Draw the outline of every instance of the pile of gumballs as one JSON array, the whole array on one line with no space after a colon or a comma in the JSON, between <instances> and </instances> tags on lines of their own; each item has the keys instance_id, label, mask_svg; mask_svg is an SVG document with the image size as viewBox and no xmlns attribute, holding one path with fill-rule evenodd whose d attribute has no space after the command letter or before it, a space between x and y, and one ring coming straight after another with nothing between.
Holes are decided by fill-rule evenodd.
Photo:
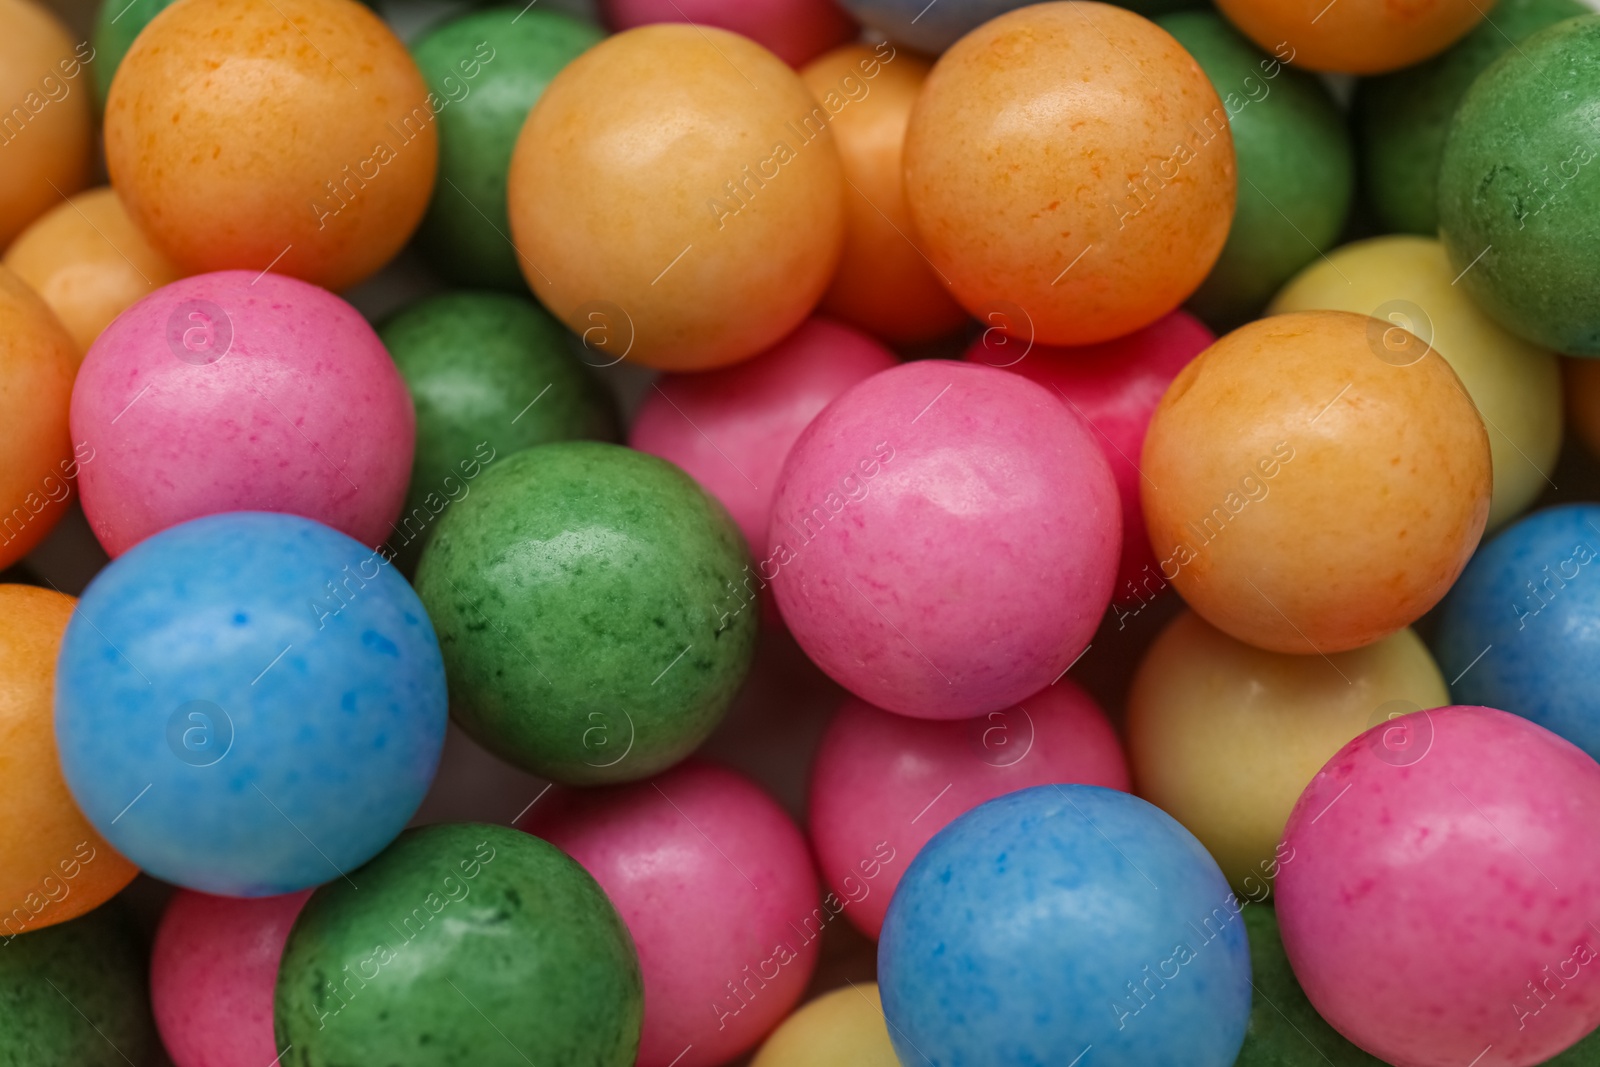
<instances>
[{"instance_id":1,"label":"pile of gumballs","mask_svg":"<svg viewBox=\"0 0 1600 1067\"><path fill-rule=\"evenodd\" d=\"M1083 0L611 0L483 5L392 0L109 0L94 9L0 1L0 1067L1275 1067L1600 1065L1600 70L1600 17L1575 0Z\"/></svg>"}]
</instances>

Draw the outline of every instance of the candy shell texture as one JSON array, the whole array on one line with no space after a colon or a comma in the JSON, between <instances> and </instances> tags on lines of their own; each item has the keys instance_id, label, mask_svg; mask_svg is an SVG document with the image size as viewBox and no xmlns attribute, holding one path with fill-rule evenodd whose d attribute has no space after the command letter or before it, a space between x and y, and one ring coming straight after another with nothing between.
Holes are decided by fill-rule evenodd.
<instances>
[{"instance_id":1,"label":"candy shell texture","mask_svg":"<svg viewBox=\"0 0 1600 1067\"><path fill-rule=\"evenodd\" d=\"M41 541L63 514L81 463L93 457L93 448L74 451L69 438L68 412L77 357L72 339L45 303L17 275L0 265L0 426L6 427L0 453L0 569L11 566Z\"/></svg>"},{"instance_id":2,"label":"candy shell texture","mask_svg":"<svg viewBox=\"0 0 1600 1067\"><path fill-rule=\"evenodd\" d=\"M306 904L285 945L275 997L275 1031L283 1067L336 1067L347 1064L471 1064L475 1067L526 1067L527 1063L603 1067L631 1067L638 1041L643 1002L639 966L626 928L596 883L577 863L543 841L501 825L453 824L412 829L366 866L324 887Z\"/></svg>"},{"instance_id":3,"label":"candy shell texture","mask_svg":"<svg viewBox=\"0 0 1600 1067\"><path fill-rule=\"evenodd\" d=\"M789 1016L765 1042L751 1063L751 1067L832 1067L846 1063L856 1067L900 1067L889 1038L876 983L853 983L816 998Z\"/></svg>"},{"instance_id":4,"label":"candy shell texture","mask_svg":"<svg viewBox=\"0 0 1600 1067\"><path fill-rule=\"evenodd\" d=\"M32 0L0 0L0 24L6 31L0 38L0 109L0 151L4 151L4 166L0 168L0 251L26 227L65 197L89 184L93 156L92 114L88 67L96 55L86 41L79 44L49 8Z\"/></svg>"},{"instance_id":5,"label":"candy shell texture","mask_svg":"<svg viewBox=\"0 0 1600 1067\"><path fill-rule=\"evenodd\" d=\"M601 0L600 6L607 23L618 31L660 22L684 22L721 28L754 40L793 67L800 67L822 53L855 37L859 27L833 0Z\"/></svg>"},{"instance_id":6,"label":"candy shell texture","mask_svg":"<svg viewBox=\"0 0 1600 1067\"><path fill-rule=\"evenodd\" d=\"M1278 50L1281 57L1306 70L1366 75L1379 74L1410 66L1445 50L1485 18L1492 18L1493 0L1430 0L1420 3L1393 3L1388 0L1350 0L1330 6L1321 0L1221 0L1218 5L1223 15L1262 48Z\"/></svg>"},{"instance_id":7,"label":"candy shell texture","mask_svg":"<svg viewBox=\"0 0 1600 1067\"><path fill-rule=\"evenodd\" d=\"M1230 1067L1239 1051L1251 1010L1250 962L1240 908L1215 863L1196 840L1160 810L1125 793L1080 784L1023 789L977 807L941 831L915 859L891 905L879 949L879 980L891 1039L902 1062L968 1067L992 1064L1069 1064L1091 1047L1097 1067Z\"/></svg>"},{"instance_id":8,"label":"candy shell texture","mask_svg":"<svg viewBox=\"0 0 1600 1067\"><path fill-rule=\"evenodd\" d=\"M438 765L447 719L444 673L433 631L416 595L373 551L308 519L268 513L229 513L188 522L147 540L102 570L86 591L64 637L57 672L55 728L63 773L82 811L116 849L156 877L189 888L226 895L261 896L290 892L338 877L388 845L417 809Z\"/></svg>"}]
</instances>

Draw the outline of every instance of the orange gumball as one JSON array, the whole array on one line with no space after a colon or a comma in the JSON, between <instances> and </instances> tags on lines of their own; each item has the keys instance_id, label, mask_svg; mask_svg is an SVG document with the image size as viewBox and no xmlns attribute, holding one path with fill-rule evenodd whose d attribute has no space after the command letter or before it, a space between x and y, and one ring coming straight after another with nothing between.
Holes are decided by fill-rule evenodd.
<instances>
[{"instance_id":1,"label":"orange gumball","mask_svg":"<svg viewBox=\"0 0 1600 1067\"><path fill-rule=\"evenodd\" d=\"M1495 5L1495 0L1300 0L1217 0L1217 6L1238 29L1278 59L1310 70L1375 75L1415 64L1441 52L1469 32Z\"/></svg>"},{"instance_id":2,"label":"orange gumball","mask_svg":"<svg viewBox=\"0 0 1600 1067\"><path fill-rule=\"evenodd\" d=\"M138 871L102 839L76 807L59 769L54 731L53 696L55 663L61 638L77 602L70 596L30 586L0 584L0 948L8 938L64 922L98 907L128 884Z\"/></svg>"},{"instance_id":3,"label":"orange gumball","mask_svg":"<svg viewBox=\"0 0 1600 1067\"><path fill-rule=\"evenodd\" d=\"M88 67L96 53L86 42L77 45L57 18L34 0L0 0L0 250L45 210L88 184L93 151L91 74Z\"/></svg>"},{"instance_id":4,"label":"orange gumball","mask_svg":"<svg viewBox=\"0 0 1600 1067\"><path fill-rule=\"evenodd\" d=\"M949 294L916 240L916 230L905 201L902 172L903 145L912 107L931 68L928 61L888 44L872 47L852 43L815 59L800 72L802 80L833 118L833 129L845 177L845 241L839 267L821 304L821 310L890 341L904 343L924 341L949 333L967 321L967 314Z\"/></svg>"},{"instance_id":5,"label":"orange gumball","mask_svg":"<svg viewBox=\"0 0 1600 1067\"><path fill-rule=\"evenodd\" d=\"M163 11L139 34L112 81L105 116L106 155L111 178L130 215L154 246L188 274L226 269L271 270L336 290L348 288L378 271L402 248L420 221L431 196L438 154L437 115L449 102L432 95L403 45L376 14L355 0L186 0ZM481 70L482 55L461 57Z\"/></svg>"},{"instance_id":6,"label":"orange gumball","mask_svg":"<svg viewBox=\"0 0 1600 1067\"><path fill-rule=\"evenodd\" d=\"M78 464L69 440L69 408L74 375L79 355L69 334L39 296L9 270L0 265L0 571L24 556L47 534L64 513Z\"/></svg>"},{"instance_id":7,"label":"orange gumball","mask_svg":"<svg viewBox=\"0 0 1600 1067\"><path fill-rule=\"evenodd\" d=\"M1227 112L1204 72L1170 35L1131 11L1099 3L1057 2L1032 5L993 19L961 38L936 64L912 113L905 148L905 192L926 252L968 311L1023 338L1055 345L1082 345L1126 335L1174 309L1199 285L1222 250L1235 204L1235 160Z\"/></svg>"},{"instance_id":8,"label":"orange gumball","mask_svg":"<svg viewBox=\"0 0 1600 1067\"><path fill-rule=\"evenodd\" d=\"M542 303L582 337L598 358L630 360L663 370L703 370L738 362L771 346L799 325L822 297L838 261L843 234L843 183L829 115L790 68L758 44L724 30L678 23L643 26L608 38L572 62L550 84L524 124L510 165L509 202L512 233L524 274Z\"/></svg>"},{"instance_id":9,"label":"orange gumball","mask_svg":"<svg viewBox=\"0 0 1600 1067\"><path fill-rule=\"evenodd\" d=\"M181 277L179 269L153 248L131 221L113 189L103 187L79 194L46 213L18 237L6 253L4 263L44 299L73 337L80 359L104 328L126 308L149 293Z\"/></svg>"}]
</instances>

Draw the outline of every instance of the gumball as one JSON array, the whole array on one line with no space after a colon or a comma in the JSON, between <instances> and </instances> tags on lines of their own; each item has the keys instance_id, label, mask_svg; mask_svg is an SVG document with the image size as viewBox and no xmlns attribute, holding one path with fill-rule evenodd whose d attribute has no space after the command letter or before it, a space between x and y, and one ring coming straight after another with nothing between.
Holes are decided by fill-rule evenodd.
<instances>
[{"instance_id":1,"label":"gumball","mask_svg":"<svg viewBox=\"0 0 1600 1067\"><path fill-rule=\"evenodd\" d=\"M817 962L816 940L851 902L831 894L819 904L817 881L803 835L777 803L750 780L713 764L692 761L650 781L596 790L564 791L540 801L517 823L577 860L595 878L623 919L637 949L644 987L645 1011L637 1067L707 1067L728 1062L757 1044L800 1000Z\"/></svg>"},{"instance_id":2,"label":"gumball","mask_svg":"<svg viewBox=\"0 0 1600 1067\"><path fill-rule=\"evenodd\" d=\"M1600 1025L1600 986L1579 976L1596 958L1592 908L1600 892L1600 852L1591 846L1600 817L1600 766L1569 743L1521 717L1483 707L1455 706L1400 717L1349 742L1322 769L1296 803L1283 840L1295 859L1282 865L1277 878L1277 914L1287 955L1311 1003L1328 1022L1367 1052L1399 1067L1457 1067L1477 1059L1478 1067L1520 1067L1543 1062Z\"/></svg>"},{"instance_id":3,"label":"gumball","mask_svg":"<svg viewBox=\"0 0 1600 1067\"><path fill-rule=\"evenodd\" d=\"M150 964L151 999L162 1042L177 1067L259 1067L277 1060L279 1051L274 1043L272 1006L280 959L292 924L311 894L311 890L277 896L241 900L180 890L167 904L155 937Z\"/></svg>"},{"instance_id":4,"label":"gumball","mask_svg":"<svg viewBox=\"0 0 1600 1067\"><path fill-rule=\"evenodd\" d=\"M1580 177L1598 156L1590 144L1592 110L1600 104L1600 19L1591 15L1561 22L1528 37L1484 71L1472 84L1452 119L1439 168L1438 200L1439 232L1460 283L1483 310L1510 331L1535 344L1572 355L1600 356L1600 301L1585 279L1600 266L1590 232L1600 208L1600 190Z\"/></svg>"},{"instance_id":5,"label":"gumball","mask_svg":"<svg viewBox=\"0 0 1600 1067\"><path fill-rule=\"evenodd\" d=\"M1115 479L1123 518L1123 542L1114 596L1116 605L1142 604L1165 588L1150 547L1141 506L1139 459L1149 421L1165 389L1186 364L1216 340L1214 335L1200 322L1184 311L1174 311L1151 325L1126 336L1094 345L1065 348L1029 345L992 326L968 347L966 360L1012 370L1052 390L1092 427Z\"/></svg>"},{"instance_id":6,"label":"gumball","mask_svg":"<svg viewBox=\"0 0 1600 1067\"><path fill-rule=\"evenodd\" d=\"M1437 191L1440 161L1450 121L1472 81L1497 58L1536 31L1591 10L1576 0L1500 0L1492 14L1446 51L1422 64L1357 82L1352 111L1356 136L1360 143L1365 195L1385 230L1436 236L1438 231Z\"/></svg>"},{"instance_id":7,"label":"gumball","mask_svg":"<svg viewBox=\"0 0 1600 1067\"><path fill-rule=\"evenodd\" d=\"M751 1063L751 1067L832 1067L846 1062L857 1067L900 1067L889 1039L876 983L852 984L816 998L789 1016L767 1039Z\"/></svg>"},{"instance_id":8,"label":"gumball","mask_svg":"<svg viewBox=\"0 0 1600 1067\"><path fill-rule=\"evenodd\" d=\"M133 306L104 331L86 356L72 391L71 428L80 451L92 448L96 459L80 463L84 512L102 546L114 557L155 532L199 516L238 510L280 511L314 518L371 546L388 538L404 497L414 446L415 418L406 387L376 334L356 310L330 293L291 278L240 271L194 276L164 287Z\"/></svg>"},{"instance_id":9,"label":"gumball","mask_svg":"<svg viewBox=\"0 0 1600 1067\"><path fill-rule=\"evenodd\" d=\"M1265 898L1285 854L1278 846L1295 801L1323 764L1347 742L1373 725L1406 713L1449 704L1451 694L1431 655L1416 634L1406 628L1367 646L1323 658L1264 651L1225 635L1188 611L1171 622L1143 658L1134 677L1128 703L1126 733L1136 792L1177 819L1204 844L1238 893L1256 902Z\"/></svg>"},{"instance_id":10,"label":"gumball","mask_svg":"<svg viewBox=\"0 0 1600 1067\"><path fill-rule=\"evenodd\" d=\"M927 719L967 718L1013 706L1062 676L1088 643L1110 598L1122 532L1114 480L1090 428L1056 396L1013 373L940 360L906 364L878 374L843 394L813 420L790 451L777 486L765 559L756 568L772 585L784 620L801 647L821 669L858 697L886 710Z\"/></svg>"},{"instance_id":11,"label":"gumball","mask_svg":"<svg viewBox=\"0 0 1600 1067\"><path fill-rule=\"evenodd\" d=\"M44 299L71 334L80 355L86 352L100 333L127 307L156 289L179 279L181 272L153 248L128 217L114 190L104 187L76 195L40 217L7 249L4 264Z\"/></svg>"},{"instance_id":12,"label":"gumball","mask_svg":"<svg viewBox=\"0 0 1600 1067\"><path fill-rule=\"evenodd\" d=\"M1475 27L1495 5L1471 0L1443 0L1425 5L1394 5L1381 0L1358 0L1326 6L1315 0L1218 0L1221 13L1255 43L1303 69L1363 75L1379 74L1408 67L1443 51Z\"/></svg>"},{"instance_id":13,"label":"gumball","mask_svg":"<svg viewBox=\"0 0 1600 1067\"><path fill-rule=\"evenodd\" d=\"M1143 454L1143 506L1159 570L1203 619L1237 639L1270 651L1325 654L1359 648L1407 626L1437 602L1458 576L1484 528L1490 501L1490 453L1484 426L1469 396L1445 360L1415 336L1363 315L1322 311L1278 315L1246 325L1220 340L1178 374L1152 419Z\"/></svg>"},{"instance_id":14,"label":"gumball","mask_svg":"<svg viewBox=\"0 0 1600 1067\"><path fill-rule=\"evenodd\" d=\"M137 869L108 845L76 808L59 769L52 723L52 694L57 650L76 602L69 596L32 586L0 585L0 736L6 740L0 752L0 866L0 938L7 939L67 921L101 905L134 879Z\"/></svg>"},{"instance_id":15,"label":"gumball","mask_svg":"<svg viewBox=\"0 0 1600 1067\"><path fill-rule=\"evenodd\" d=\"M163 10L135 39L112 82L105 114L105 151L111 179L133 220L155 247L186 272L269 269L338 291L372 276L401 249L419 222L432 192L438 153L436 117L446 104L429 91L404 47L377 15L354 0L193 0Z\"/></svg>"},{"instance_id":16,"label":"gumball","mask_svg":"<svg viewBox=\"0 0 1600 1067\"><path fill-rule=\"evenodd\" d=\"M631 1067L638 1044L642 1008L639 964L627 930L593 878L554 846L508 827L465 823L430 826L409 831L365 866L315 892L295 922L284 950L275 993L275 1033L283 1067L307 1067L335 1063L469 1063L483 1067L526 1067L527 1063Z\"/></svg>"},{"instance_id":17,"label":"gumball","mask_svg":"<svg viewBox=\"0 0 1600 1067\"><path fill-rule=\"evenodd\" d=\"M1483 314L1457 284L1444 250L1436 239L1394 235L1352 243L1312 263L1276 296L1270 310L1275 313L1326 309L1361 313L1392 325L1381 333L1379 347L1405 361L1413 343L1405 334L1413 335L1443 356L1457 374L1483 419L1490 443L1493 489L1487 529L1495 530L1525 510L1550 483L1547 474L1554 469L1562 441L1562 389L1558 362L1552 354L1508 333Z\"/></svg>"},{"instance_id":18,"label":"gumball","mask_svg":"<svg viewBox=\"0 0 1600 1067\"><path fill-rule=\"evenodd\" d=\"M1212 10L1168 14L1158 21L1200 64L1220 96L1229 117L1238 168L1238 200L1226 245L1212 270L1190 300L1189 307L1209 322L1232 326L1256 316L1279 285L1334 244L1344 224L1354 186L1354 158L1344 117L1321 81L1262 52Z\"/></svg>"},{"instance_id":19,"label":"gumball","mask_svg":"<svg viewBox=\"0 0 1600 1067\"><path fill-rule=\"evenodd\" d=\"M874 46L846 45L815 59L801 71L802 81L829 113L846 183L844 246L839 266L820 306L823 311L895 343L923 342L950 333L967 321L966 313L947 292L942 281L918 245L903 189L902 149L912 107L931 67L927 61L886 44Z\"/></svg>"},{"instance_id":20,"label":"gumball","mask_svg":"<svg viewBox=\"0 0 1600 1067\"><path fill-rule=\"evenodd\" d=\"M605 36L596 25L561 12L517 4L461 14L428 31L413 47L413 56L435 98L439 100L439 175L428 210L416 238L432 265L451 281L523 291L524 283L516 248L511 244L507 204L507 174L516 140L529 110L558 71Z\"/></svg>"},{"instance_id":21,"label":"gumball","mask_svg":"<svg viewBox=\"0 0 1600 1067\"><path fill-rule=\"evenodd\" d=\"M837 264L843 236L843 181L826 110L779 58L746 38L711 27L660 23L623 32L592 48L557 75L530 114L516 145L509 178L509 216L523 271L539 300L598 353L663 370L705 370L741 361L767 348L795 329L821 298Z\"/></svg>"},{"instance_id":22,"label":"gumball","mask_svg":"<svg viewBox=\"0 0 1600 1067\"><path fill-rule=\"evenodd\" d=\"M832 0L601 0L600 6L608 24L620 31L652 23L681 22L721 28L744 36L765 47L791 66L800 67L825 51L855 37L857 28L852 19Z\"/></svg>"},{"instance_id":23,"label":"gumball","mask_svg":"<svg viewBox=\"0 0 1600 1067\"><path fill-rule=\"evenodd\" d=\"M1600 365L1585 359L1568 359L1563 361L1563 376L1567 410L1573 429L1592 455L1600 455Z\"/></svg>"},{"instance_id":24,"label":"gumball","mask_svg":"<svg viewBox=\"0 0 1600 1067\"><path fill-rule=\"evenodd\" d=\"M801 432L825 406L854 385L899 363L886 348L855 330L823 318L812 318L774 347L741 365L711 372L662 376L646 396L628 436L631 447L669 460L687 472L730 511L752 549L764 546L774 493L784 459Z\"/></svg>"},{"instance_id":25,"label":"gumball","mask_svg":"<svg viewBox=\"0 0 1600 1067\"><path fill-rule=\"evenodd\" d=\"M412 569L441 512L470 492L477 475L498 457L551 441L586 438L614 440L618 433L615 401L571 353L570 336L546 311L527 299L489 292L462 291L430 297L397 314L380 328L379 335L404 380L416 407L417 445L405 505L389 542L407 570Z\"/></svg>"},{"instance_id":26,"label":"gumball","mask_svg":"<svg viewBox=\"0 0 1600 1067\"><path fill-rule=\"evenodd\" d=\"M116 1067L153 1062L159 1048L148 1001L145 947L122 908L112 903L79 918L39 931L5 939L0 961L0 1063L20 1065L71 1065L75 1067Z\"/></svg>"},{"instance_id":27,"label":"gumball","mask_svg":"<svg viewBox=\"0 0 1600 1067\"><path fill-rule=\"evenodd\" d=\"M32 0L0 0L0 25L6 29L0 40L0 109L0 151L4 151L4 166L0 168L0 251L43 212L88 184L92 165L93 141L90 89L85 71L95 54L87 42L74 45L74 39L50 9Z\"/></svg>"},{"instance_id":28,"label":"gumball","mask_svg":"<svg viewBox=\"0 0 1600 1067\"><path fill-rule=\"evenodd\" d=\"M155 877L184 887L230 896L266 896L290 892L343 876L389 843L417 809L438 765L447 718L444 672L433 630L414 592L375 552L309 519L269 513L229 513L190 521L149 538L104 568L87 589L63 639L56 675L55 738L66 783L91 824L121 853Z\"/></svg>"},{"instance_id":29,"label":"gumball","mask_svg":"<svg viewBox=\"0 0 1600 1067\"><path fill-rule=\"evenodd\" d=\"M81 465L94 457L93 447L73 448L69 434L68 415L77 355L71 338L47 305L11 271L0 265L0 426L5 427L0 446L0 569L11 566L40 542L63 514Z\"/></svg>"},{"instance_id":30,"label":"gumball","mask_svg":"<svg viewBox=\"0 0 1600 1067\"><path fill-rule=\"evenodd\" d=\"M832 719L812 765L807 820L825 879L836 895L851 902L845 913L867 936L878 937L892 895L908 865L929 839L958 816L995 797L1034 785L1074 782L1127 791L1129 784L1127 763L1115 731L1093 699L1065 678L1011 708L962 722L933 722L885 712L859 700L847 700Z\"/></svg>"},{"instance_id":31,"label":"gumball","mask_svg":"<svg viewBox=\"0 0 1600 1067\"><path fill-rule=\"evenodd\" d=\"M420 562L415 584L439 631L451 687L453 715L464 729L492 752L519 767L570 785L630 781L653 775L690 754L722 719L752 661L757 627L755 612L720 616L725 589L742 580L747 555L737 528L724 509L686 474L656 457L598 442L563 442L531 448L497 460L476 479L472 493L445 512Z\"/></svg>"},{"instance_id":32,"label":"gumball","mask_svg":"<svg viewBox=\"0 0 1600 1067\"><path fill-rule=\"evenodd\" d=\"M1090 1050L1097 1067L1151 1067L1156 1064L1231 1067L1240 1048L1251 1007L1250 962L1240 903L1201 844L1162 811L1126 793L1084 785L1048 785L1012 792L966 813L935 836L912 863L889 909L879 949L879 979L890 1036L901 1062L1070 1064Z\"/></svg>"},{"instance_id":33,"label":"gumball","mask_svg":"<svg viewBox=\"0 0 1600 1067\"><path fill-rule=\"evenodd\" d=\"M931 72L913 111L905 142L905 194L925 252L959 301L980 319L1007 310L1006 332L1048 344L1079 345L1120 337L1155 321L1187 299L1214 265L1227 237L1235 203L1235 157L1228 113L1203 71L1173 38L1143 18L1105 3L1041 3L992 19L950 48Z\"/></svg>"}]
</instances>

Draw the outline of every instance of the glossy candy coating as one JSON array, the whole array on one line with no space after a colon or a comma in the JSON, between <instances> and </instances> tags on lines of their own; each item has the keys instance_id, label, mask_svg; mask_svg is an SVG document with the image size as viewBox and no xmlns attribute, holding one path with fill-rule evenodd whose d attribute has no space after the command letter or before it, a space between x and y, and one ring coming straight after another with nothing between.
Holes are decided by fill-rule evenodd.
<instances>
[{"instance_id":1,"label":"glossy candy coating","mask_svg":"<svg viewBox=\"0 0 1600 1067\"><path fill-rule=\"evenodd\" d=\"M1297 803L1284 838L1296 858L1280 867L1276 905L1285 949L1306 994L1322 1016L1363 1049L1398 1067L1444 1067L1479 1060L1479 1067L1539 1064L1600 1025L1600 983L1575 979L1596 961L1592 903L1600 892L1600 853L1590 846L1600 818L1600 766L1572 745L1519 716L1488 708L1457 706L1402 717L1353 739L1322 769Z\"/></svg>"},{"instance_id":2,"label":"glossy candy coating","mask_svg":"<svg viewBox=\"0 0 1600 1067\"><path fill-rule=\"evenodd\" d=\"M297 919L284 951L275 995L275 1034L284 1067L324 1067L353 1063L468 1063L481 1067L526 1067L526 1063L628 1067L634 1063L642 1011L639 964L626 928L596 883L578 864L549 844L508 827L463 823L411 829L369 864L317 890Z\"/></svg>"},{"instance_id":3,"label":"glossy candy coating","mask_svg":"<svg viewBox=\"0 0 1600 1067\"><path fill-rule=\"evenodd\" d=\"M664 370L703 370L738 362L768 348L799 325L825 291L839 258L844 226L843 180L826 113L783 61L750 40L715 28L672 23L640 27L609 38L570 64L552 81L523 128L512 161L508 190L513 237L523 254L522 269L539 300L598 353Z\"/></svg>"},{"instance_id":4,"label":"glossy candy coating","mask_svg":"<svg viewBox=\"0 0 1600 1067\"><path fill-rule=\"evenodd\" d=\"M902 1063L929 1061L959 1067L996 1063L1068 1064L1090 1046L1100 1067L1231 1067L1239 1050L1251 1009L1249 952L1238 902L1204 848L1168 815L1129 794L1081 784L1033 787L992 800L957 819L932 840L913 862L890 906L879 948L879 980L891 1038Z\"/></svg>"},{"instance_id":5,"label":"glossy candy coating","mask_svg":"<svg viewBox=\"0 0 1600 1067\"><path fill-rule=\"evenodd\" d=\"M0 425L6 429L0 451L0 569L11 566L38 544L62 516L82 462L93 456L92 447L74 452L69 435L69 406L77 355L72 339L58 319L26 283L0 265Z\"/></svg>"},{"instance_id":6,"label":"glossy candy coating","mask_svg":"<svg viewBox=\"0 0 1600 1067\"><path fill-rule=\"evenodd\" d=\"M752 1061L751 1067L832 1067L846 1062L856 1067L900 1067L889 1038L876 983L853 983L816 998L795 1011L769 1036Z\"/></svg>"},{"instance_id":7,"label":"glossy candy coating","mask_svg":"<svg viewBox=\"0 0 1600 1067\"><path fill-rule=\"evenodd\" d=\"M1179 374L1152 419L1143 454L1145 516L1161 573L1205 620L1234 637L1272 651L1323 654L1361 647L1408 625L1443 597L1478 543L1490 505L1490 450L1482 421L1461 383L1442 357L1408 333L1392 344L1391 326L1365 316L1323 311L1274 316L1242 327L1218 341Z\"/></svg>"},{"instance_id":8,"label":"glossy candy coating","mask_svg":"<svg viewBox=\"0 0 1600 1067\"><path fill-rule=\"evenodd\" d=\"M1235 209L1235 163L1226 110L1203 71L1172 37L1138 15L1104 3L1041 3L992 19L951 48L934 66L913 111L905 143L905 193L925 251L962 305L982 321L995 310L1015 310L1006 332L1048 344L1085 344L1118 337L1149 324L1181 304L1203 280L1223 247Z\"/></svg>"},{"instance_id":9,"label":"glossy candy coating","mask_svg":"<svg viewBox=\"0 0 1600 1067\"><path fill-rule=\"evenodd\" d=\"M755 41L795 68L802 66L820 54L856 36L857 27L852 19L832 0L601 0L600 6L608 24L618 31L660 22L684 22L722 28Z\"/></svg>"},{"instance_id":10,"label":"glossy candy coating","mask_svg":"<svg viewBox=\"0 0 1600 1067\"><path fill-rule=\"evenodd\" d=\"M317 885L365 861L390 842L417 809L438 765L447 715L443 668L432 628L414 592L371 550L309 519L269 513L231 513L194 520L147 539L101 571L86 591L63 639L57 672L55 728L63 775L85 815L116 849L155 877L189 888L235 896L271 896Z\"/></svg>"},{"instance_id":11,"label":"glossy candy coating","mask_svg":"<svg viewBox=\"0 0 1600 1067\"><path fill-rule=\"evenodd\" d=\"M1264 49L1283 49L1283 56L1303 69L1364 75L1379 74L1410 66L1443 51L1487 17L1493 18L1494 2L1480 3L1475 0L1444 0L1423 4L1396 4L1381 0L1354 0L1329 7L1314 0L1220 0L1219 9L1236 26Z\"/></svg>"},{"instance_id":12,"label":"glossy candy coating","mask_svg":"<svg viewBox=\"0 0 1600 1067\"><path fill-rule=\"evenodd\" d=\"M389 538L405 492L414 447L415 417L404 383L374 331L354 308L325 290L281 275L235 271L190 277L154 292L123 314L97 340L81 366L72 397L72 440L95 451L95 459L80 466L84 511L100 543L114 557L159 530L199 516L239 510L279 511L308 516L373 546Z\"/></svg>"},{"instance_id":13,"label":"glossy candy coating","mask_svg":"<svg viewBox=\"0 0 1600 1067\"><path fill-rule=\"evenodd\" d=\"M844 914L869 937L878 937L891 896L913 858L934 834L962 814L995 797L1034 785L1075 782L1126 791L1129 787L1128 765L1114 728L1090 696L1064 678L1013 707L965 721L933 722L885 712L857 699L848 699L831 720L811 767L807 822L825 879L838 897L852 901Z\"/></svg>"},{"instance_id":14,"label":"glossy candy coating","mask_svg":"<svg viewBox=\"0 0 1600 1067\"><path fill-rule=\"evenodd\" d=\"M765 559L756 565L761 578L772 582L783 618L802 648L821 669L859 697L884 709L925 719L965 718L1010 707L1059 678L1089 641L1110 597L1122 532L1115 483L1091 429L1049 391L1016 375L987 367L936 360L907 364L876 375L840 396L810 424L791 450L778 485Z\"/></svg>"},{"instance_id":15,"label":"glossy candy coating","mask_svg":"<svg viewBox=\"0 0 1600 1067\"><path fill-rule=\"evenodd\" d=\"M546 444L498 460L476 480L472 494L448 509L423 555L415 583L437 626L451 683L453 716L465 729L495 754L525 769L572 785L630 781L652 775L690 754L721 720L751 664L758 625L755 612L718 618L725 588L743 579L746 550L728 513L687 475L658 458L600 442Z\"/></svg>"},{"instance_id":16,"label":"glossy candy coating","mask_svg":"<svg viewBox=\"0 0 1600 1067\"><path fill-rule=\"evenodd\" d=\"M89 183L94 150L89 66L96 56L87 42L78 43L49 7L34 0L0 0L0 25L6 28L0 39L0 131L0 151L4 151L4 165L0 167L0 252L37 217Z\"/></svg>"}]
</instances>

